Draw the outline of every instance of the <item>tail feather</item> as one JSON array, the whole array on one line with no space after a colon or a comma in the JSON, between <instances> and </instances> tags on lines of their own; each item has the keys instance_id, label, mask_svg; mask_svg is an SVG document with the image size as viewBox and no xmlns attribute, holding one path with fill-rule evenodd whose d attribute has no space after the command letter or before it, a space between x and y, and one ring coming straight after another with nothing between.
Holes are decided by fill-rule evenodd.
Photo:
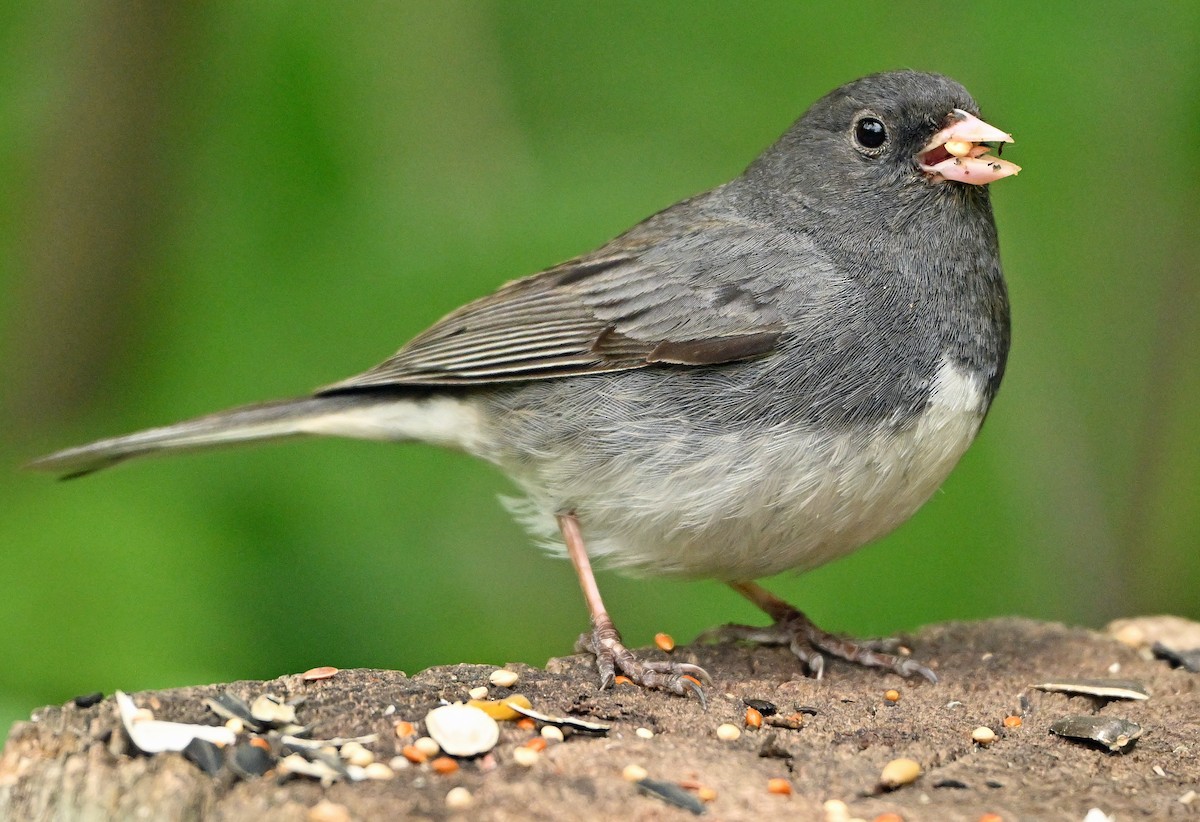
<instances>
[{"instance_id":1,"label":"tail feather","mask_svg":"<svg viewBox=\"0 0 1200 822\"><path fill-rule=\"evenodd\" d=\"M328 427L323 421L351 412L367 411L386 402L377 396L350 394L283 400L244 406L164 426L106 439L67 449L36 459L27 464L27 468L59 473L63 479L81 476L109 467L131 458L170 452L181 452L218 446L303 435L342 432L324 430ZM404 431L377 433L377 438L405 439Z\"/></svg>"}]
</instances>

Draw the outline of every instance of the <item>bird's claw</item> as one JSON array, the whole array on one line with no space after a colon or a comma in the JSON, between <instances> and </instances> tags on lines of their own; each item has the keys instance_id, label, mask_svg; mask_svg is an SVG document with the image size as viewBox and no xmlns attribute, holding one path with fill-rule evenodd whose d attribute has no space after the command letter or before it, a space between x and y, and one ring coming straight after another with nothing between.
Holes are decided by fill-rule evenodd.
<instances>
[{"instance_id":1,"label":"bird's claw","mask_svg":"<svg viewBox=\"0 0 1200 822\"><path fill-rule=\"evenodd\" d=\"M582 634L576 644L576 651L593 654L600 676L600 690L613 687L618 672L640 687L665 690L682 696L695 695L706 709L706 699L701 683L711 684L712 678L703 667L689 663L642 660L624 645L618 632L610 625L598 625L592 632Z\"/></svg>"}]
</instances>

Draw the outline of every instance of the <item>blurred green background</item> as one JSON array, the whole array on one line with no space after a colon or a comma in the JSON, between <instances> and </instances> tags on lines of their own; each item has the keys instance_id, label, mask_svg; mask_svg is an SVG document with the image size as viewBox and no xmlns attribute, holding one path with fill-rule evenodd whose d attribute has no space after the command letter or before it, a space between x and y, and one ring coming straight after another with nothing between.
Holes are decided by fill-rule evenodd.
<instances>
[{"instance_id":1,"label":"blurred green background","mask_svg":"<svg viewBox=\"0 0 1200 822\"><path fill-rule=\"evenodd\" d=\"M494 498L509 486L490 466L429 447L317 440L142 463L63 485L17 469L27 459L55 448L242 403L304 392L372 366L445 312L510 280L594 247L660 207L734 176L816 98L840 83L880 69L911 67L948 73L972 89L988 119L1018 137L1008 156L1026 171L993 187L1014 311L1015 341L1008 377L981 439L935 499L909 524L876 546L803 577L784 576L768 583L831 629L876 635L941 620L1017 614L1098 626L1114 616L1166 611L1200 618L1198 371L1200 3L939 5L751 3L10 3L0 8L0 377L0 726L74 694L281 675L321 664L416 669L459 661L538 663L569 650L588 619L569 565L539 556ZM720 584L628 580L605 573L600 585L627 640L642 645L659 629L684 640L719 622L763 620Z\"/></svg>"}]
</instances>

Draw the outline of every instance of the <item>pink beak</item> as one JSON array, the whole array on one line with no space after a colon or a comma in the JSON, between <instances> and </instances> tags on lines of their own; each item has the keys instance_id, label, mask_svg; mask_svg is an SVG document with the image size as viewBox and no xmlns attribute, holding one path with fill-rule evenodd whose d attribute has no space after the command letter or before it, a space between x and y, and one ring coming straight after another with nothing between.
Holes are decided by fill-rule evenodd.
<instances>
[{"instance_id":1,"label":"pink beak","mask_svg":"<svg viewBox=\"0 0 1200 822\"><path fill-rule=\"evenodd\" d=\"M955 108L950 115L952 122L936 134L917 156L918 163L922 170L932 178L976 185L984 185L1018 173L1020 166L987 154L989 147L977 144L987 142L1014 142L1013 137L963 110Z\"/></svg>"}]
</instances>

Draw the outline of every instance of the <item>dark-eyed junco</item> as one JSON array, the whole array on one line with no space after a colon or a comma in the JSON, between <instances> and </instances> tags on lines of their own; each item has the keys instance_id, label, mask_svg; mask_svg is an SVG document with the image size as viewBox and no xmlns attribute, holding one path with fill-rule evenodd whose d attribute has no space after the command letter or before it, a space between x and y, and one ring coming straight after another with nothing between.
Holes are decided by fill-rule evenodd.
<instances>
[{"instance_id":1,"label":"dark-eyed junco","mask_svg":"<svg viewBox=\"0 0 1200 822\"><path fill-rule=\"evenodd\" d=\"M977 105L961 85L943 76L905 71L871 75L836 89L819 101L735 181L682 201L642 222L598 250L507 285L445 317L374 369L301 398L248 406L58 452L31 465L75 477L136 456L305 434L433 443L460 449L501 466L524 494L512 512L548 550L571 558L594 623L579 645L596 656L603 686L619 671L643 686L700 694L696 665L641 661L623 645L600 597L590 565L592 558L633 573L723 579L776 620L770 629L730 626L725 635L789 645L817 676L824 669L821 651L906 675L935 676L915 661L826 633L752 580L788 569L812 569L887 533L909 518L943 481L977 434L1002 378L1009 344L1009 310L987 184L1020 170L982 145L1013 138L979 119Z\"/></svg>"}]
</instances>

